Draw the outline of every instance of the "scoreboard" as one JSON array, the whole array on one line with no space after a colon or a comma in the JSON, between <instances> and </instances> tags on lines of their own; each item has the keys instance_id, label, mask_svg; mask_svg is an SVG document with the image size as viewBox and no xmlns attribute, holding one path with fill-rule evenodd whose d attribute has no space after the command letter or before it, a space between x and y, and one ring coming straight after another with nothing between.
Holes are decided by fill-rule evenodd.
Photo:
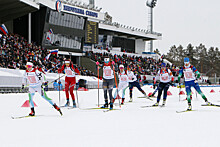
<instances>
[{"instance_id":1,"label":"scoreboard","mask_svg":"<svg viewBox=\"0 0 220 147\"><path fill-rule=\"evenodd\" d=\"M85 39L85 43L96 44L98 44L98 24L97 22L87 21L86 26L86 32Z\"/></svg>"}]
</instances>

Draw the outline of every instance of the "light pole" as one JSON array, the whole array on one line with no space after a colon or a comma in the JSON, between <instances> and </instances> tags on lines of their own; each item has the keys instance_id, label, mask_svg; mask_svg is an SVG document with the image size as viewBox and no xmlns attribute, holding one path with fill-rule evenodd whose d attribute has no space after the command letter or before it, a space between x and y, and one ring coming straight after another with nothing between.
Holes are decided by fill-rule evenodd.
<instances>
[{"instance_id":1,"label":"light pole","mask_svg":"<svg viewBox=\"0 0 220 147\"><path fill-rule=\"evenodd\" d=\"M150 15L149 20L150 18L149 24L149 28L151 33L153 33L153 9L156 5L157 0L147 0L146 5L146 6L150 7L149 17ZM153 52L153 42L152 39L149 43L150 52Z\"/></svg>"}]
</instances>

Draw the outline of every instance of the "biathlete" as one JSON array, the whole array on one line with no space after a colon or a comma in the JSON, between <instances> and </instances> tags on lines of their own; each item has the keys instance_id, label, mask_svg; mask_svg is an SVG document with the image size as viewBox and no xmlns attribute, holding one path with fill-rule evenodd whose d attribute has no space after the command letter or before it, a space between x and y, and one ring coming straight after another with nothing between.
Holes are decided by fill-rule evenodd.
<instances>
[{"instance_id":1,"label":"biathlete","mask_svg":"<svg viewBox=\"0 0 220 147\"><path fill-rule=\"evenodd\" d=\"M110 108L108 109L112 110L113 108L113 98L112 94L114 83L114 73L112 65L113 67L114 65L114 61L110 61L110 58L109 57L105 57L104 59L103 72L103 86L104 94L104 98L105 104L100 108L108 108L108 100L107 91L109 95L110 104ZM98 61L97 64L98 65L99 65Z\"/></svg>"},{"instance_id":2,"label":"biathlete","mask_svg":"<svg viewBox=\"0 0 220 147\"><path fill-rule=\"evenodd\" d=\"M134 101L132 99L132 95L133 87L137 87L139 91L143 93L145 97L146 96L147 97L145 92L144 91L141 87L138 81L137 80L137 76L136 78L137 74L136 76L132 70L131 72L131 69L130 64L127 68L127 73L129 85L130 97L129 103L130 102Z\"/></svg>"},{"instance_id":3,"label":"biathlete","mask_svg":"<svg viewBox=\"0 0 220 147\"><path fill-rule=\"evenodd\" d=\"M62 113L60 109L46 94L43 88L42 89L42 85L44 81L44 77L42 77L42 73L36 68L33 68L33 63L29 62L27 62L26 66L26 70L23 77L22 84L22 89L24 89L24 85L26 80L26 78L29 84L29 94L28 92L29 97L29 101L31 109L31 114L30 112L29 116L35 116L35 114L33 98L35 94L35 92L38 92L41 96L42 97L52 105L56 110L60 112L61 116L62 114Z\"/></svg>"},{"instance_id":4,"label":"biathlete","mask_svg":"<svg viewBox=\"0 0 220 147\"><path fill-rule=\"evenodd\" d=\"M72 98L73 103L73 107L76 108L76 106L75 97L73 92L76 82L76 78L75 76L77 72L78 76L80 74L78 69L76 68L74 68L73 63L69 60L71 59L69 59L64 62L65 64L62 65L61 69L58 70L58 73L62 73L64 70L65 75L66 73L65 80L65 87L66 101L67 101L65 105L65 107L69 106L70 105L69 98L69 91Z\"/></svg>"},{"instance_id":5,"label":"biathlete","mask_svg":"<svg viewBox=\"0 0 220 147\"><path fill-rule=\"evenodd\" d=\"M161 98L162 92L164 91L163 97L163 101L162 106L165 106L166 101L167 97L167 92L171 83L169 83L174 81L174 78L172 72L170 71L171 70L166 68L166 64L164 63L161 64L161 68L158 72L154 80L154 86L159 78L160 82L157 88L158 88L158 92L157 101L153 106L158 106ZM155 86L154 87L155 89Z\"/></svg>"},{"instance_id":6,"label":"biathlete","mask_svg":"<svg viewBox=\"0 0 220 147\"><path fill-rule=\"evenodd\" d=\"M128 86L128 77L125 70L124 71L124 67L121 63L121 65L119 65L119 71L118 75L119 81L118 88L115 92L113 102L114 102L117 96L122 89L122 100L121 104L123 105L124 104L125 96L125 92Z\"/></svg>"},{"instance_id":7,"label":"biathlete","mask_svg":"<svg viewBox=\"0 0 220 147\"><path fill-rule=\"evenodd\" d=\"M206 97L202 92L196 79L196 78L198 79L200 78L200 74L196 68L192 65L190 65L190 63L189 58L185 57L187 58L184 58L184 65L179 72L178 78L178 82L180 82L180 79L183 74L185 81L185 87L187 95L188 106L187 110L192 110L191 101L191 97L190 99L191 93L191 87L194 87L196 90L202 97L205 101L207 105L212 105L212 103L208 102L207 98ZM196 73L197 77L195 75Z\"/></svg>"}]
</instances>

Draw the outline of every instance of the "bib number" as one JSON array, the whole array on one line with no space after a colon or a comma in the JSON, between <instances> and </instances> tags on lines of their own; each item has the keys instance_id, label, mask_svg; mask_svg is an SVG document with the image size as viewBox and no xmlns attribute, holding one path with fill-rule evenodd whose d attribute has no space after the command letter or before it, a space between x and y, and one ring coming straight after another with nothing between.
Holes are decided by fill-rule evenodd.
<instances>
[{"instance_id":1,"label":"bib number","mask_svg":"<svg viewBox=\"0 0 220 147\"><path fill-rule=\"evenodd\" d=\"M71 70L66 70L66 74L69 75L73 75Z\"/></svg>"},{"instance_id":2,"label":"bib number","mask_svg":"<svg viewBox=\"0 0 220 147\"><path fill-rule=\"evenodd\" d=\"M193 72L185 72L185 74L186 78L191 79L193 78L192 73Z\"/></svg>"},{"instance_id":3,"label":"bib number","mask_svg":"<svg viewBox=\"0 0 220 147\"><path fill-rule=\"evenodd\" d=\"M104 72L105 76L111 76L111 69L105 69Z\"/></svg>"},{"instance_id":4,"label":"bib number","mask_svg":"<svg viewBox=\"0 0 220 147\"><path fill-rule=\"evenodd\" d=\"M28 76L28 79L30 83L37 83L35 76Z\"/></svg>"},{"instance_id":5,"label":"bib number","mask_svg":"<svg viewBox=\"0 0 220 147\"><path fill-rule=\"evenodd\" d=\"M121 77L121 81L127 81L127 78L125 77Z\"/></svg>"},{"instance_id":6,"label":"bib number","mask_svg":"<svg viewBox=\"0 0 220 147\"><path fill-rule=\"evenodd\" d=\"M164 81L168 80L168 76L163 76L161 77L163 81Z\"/></svg>"}]
</instances>

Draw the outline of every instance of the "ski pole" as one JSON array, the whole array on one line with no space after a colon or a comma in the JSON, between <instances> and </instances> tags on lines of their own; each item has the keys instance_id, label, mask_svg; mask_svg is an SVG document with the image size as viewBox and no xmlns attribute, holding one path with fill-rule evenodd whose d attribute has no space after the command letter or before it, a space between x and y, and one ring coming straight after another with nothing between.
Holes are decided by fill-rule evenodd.
<instances>
[{"instance_id":1,"label":"ski pole","mask_svg":"<svg viewBox=\"0 0 220 147\"><path fill-rule=\"evenodd\" d=\"M98 80L98 108L99 106L99 65L97 68Z\"/></svg>"},{"instance_id":2,"label":"ski pole","mask_svg":"<svg viewBox=\"0 0 220 147\"><path fill-rule=\"evenodd\" d=\"M60 85L58 81L59 91L59 107L60 105L60 90L61 82ZM59 76L59 82L60 80L60 74L58 72Z\"/></svg>"},{"instance_id":3,"label":"ski pole","mask_svg":"<svg viewBox=\"0 0 220 147\"><path fill-rule=\"evenodd\" d=\"M27 85L21 88L20 91L21 92L23 92L24 89L30 85L31 84L27 84Z\"/></svg>"},{"instance_id":4,"label":"ski pole","mask_svg":"<svg viewBox=\"0 0 220 147\"><path fill-rule=\"evenodd\" d=\"M119 106L121 109L120 100L118 94L119 94L118 91L117 81L115 72L114 65L113 68L114 74L116 87L117 93L116 99L118 97L119 102Z\"/></svg>"},{"instance_id":5,"label":"ski pole","mask_svg":"<svg viewBox=\"0 0 220 147\"><path fill-rule=\"evenodd\" d=\"M77 90L78 92L77 87L76 85L76 94L78 106L78 108L80 108L79 105L78 95Z\"/></svg>"},{"instance_id":6,"label":"ski pole","mask_svg":"<svg viewBox=\"0 0 220 147\"><path fill-rule=\"evenodd\" d=\"M181 84L179 82L179 102L180 100L180 96L181 88Z\"/></svg>"},{"instance_id":7,"label":"ski pole","mask_svg":"<svg viewBox=\"0 0 220 147\"><path fill-rule=\"evenodd\" d=\"M61 78L65 76L65 74L60 77L50 82L46 85L43 86L47 86L51 84L55 81L60 79Z\"/></svg>"}]
</instances>

